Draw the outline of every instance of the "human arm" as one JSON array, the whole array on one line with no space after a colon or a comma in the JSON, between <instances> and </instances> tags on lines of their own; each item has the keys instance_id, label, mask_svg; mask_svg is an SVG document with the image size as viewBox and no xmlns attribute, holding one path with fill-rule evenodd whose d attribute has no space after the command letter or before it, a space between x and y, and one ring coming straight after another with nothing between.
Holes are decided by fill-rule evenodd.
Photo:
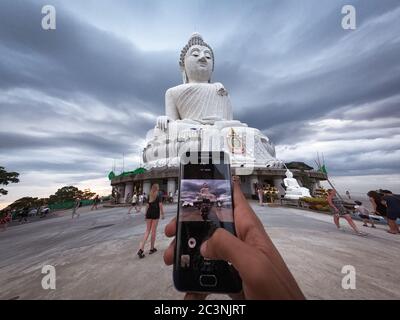
<instances>
[{"instance_id":1,"label":"human arm","mask_svg":"<svg viewBox=\"0 0 400 320\"><path fill-rule=\"evenodd\" d=\"M377 211L377 205L374 198L370 197L369 198L369 199L371 203L373 208L373 212L375 213L379 213Z\"/></svg>"},{"instance_id":2,"label":"human arm","mask_svg":"<svg viewBox=\"0 0 400 320\"><path fill-rule=\"evenodd\" d=\"M161 217L163 220L165 216L165 214L163 204L160 200L159 205Z\"/></svg>"}]
</instances>

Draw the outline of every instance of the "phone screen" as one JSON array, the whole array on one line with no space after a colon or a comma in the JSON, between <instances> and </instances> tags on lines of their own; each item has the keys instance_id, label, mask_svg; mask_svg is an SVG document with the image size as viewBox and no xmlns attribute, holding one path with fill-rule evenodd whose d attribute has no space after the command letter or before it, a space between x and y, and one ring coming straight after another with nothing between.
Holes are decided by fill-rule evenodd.
<instances>
[{"instance_id":1,"label":"phone screen","mask_svg":"<svg viewBox=\"0 0 400 320\"><path fill-rule=\"evenodd\" d=\"M174 275L174 283L178 290L183 291L216 292L237 292L241 290L241 281L235 269L229 262L204 259L200 253L200 247L203 242L210 237L216 228L223 228L235 235L233 208L232 185L231 179L230 165L225 163L215 164L211 163L205 164L189 164L181 165L180 172L179 199L177 223L177 235L175 252Z\"/></svg>"}]
</instances>

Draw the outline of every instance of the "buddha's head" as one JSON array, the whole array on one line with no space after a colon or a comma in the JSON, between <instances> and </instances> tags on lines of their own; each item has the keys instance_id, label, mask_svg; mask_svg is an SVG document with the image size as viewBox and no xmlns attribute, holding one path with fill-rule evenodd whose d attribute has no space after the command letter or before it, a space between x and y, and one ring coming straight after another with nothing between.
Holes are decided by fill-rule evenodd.
<instances>
[{"instance_id":1,"label":"buddha's head","mask_svg":"<svg viewBox=\"0 0 400 320\"><path fill-rule=\"evenodd\" d=\"M183 77L183 83L200 83L211 82L211 76L214 69L214 56L212 48L208 44L204 42L200 34L194 33L189 40L187 45L182 49L179 63Z\"/></svg>"},{"instance_id":2,"label":"buddha's head","mask_svg":"<svg viewBox=\"0 0 400 320\"><path fill-rule=\"evenodd\" d=\"M285 174L288 179L292 179L293 178L293 174L288 168Z\"/></svg>"}]
</instances>

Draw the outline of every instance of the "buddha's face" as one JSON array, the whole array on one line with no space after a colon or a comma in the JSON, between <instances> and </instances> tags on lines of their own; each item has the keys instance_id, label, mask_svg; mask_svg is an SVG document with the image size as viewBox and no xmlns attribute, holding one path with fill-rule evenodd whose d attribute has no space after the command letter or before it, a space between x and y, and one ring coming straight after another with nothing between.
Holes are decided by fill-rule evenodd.
<instances>
[{"instance_id":1,"label":"buddha's face","mask_svg":"<svg viewBox=\"0 0 400 320\"><path fill-rule=\"evenodd\" d=\"M212 58L211 51L208 47L197 45L190 47L190 48L186 54L185 59L185 68L186 74L190 83L204 82L208 82L210 81L213 68L213 62Z\"/></svg>"}]
</instances>

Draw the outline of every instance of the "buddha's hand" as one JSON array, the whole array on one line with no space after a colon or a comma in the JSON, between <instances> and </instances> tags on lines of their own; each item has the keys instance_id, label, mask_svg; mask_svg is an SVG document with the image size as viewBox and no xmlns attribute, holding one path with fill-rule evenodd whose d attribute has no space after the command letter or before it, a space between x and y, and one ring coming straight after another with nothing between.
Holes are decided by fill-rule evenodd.
<instances>
[{"instance_id":1,"label":"buddha's hand","mask_svg":"<svg viewBox=\"0 0 400 320\"><path fill-rule=\"evenodd\" d=\"M164 131L166 131L168 128L169 122L172 120L167 116L159 116L157 119L157 123L156 127L161 130Z\"/></svg>"}]
</instances>

